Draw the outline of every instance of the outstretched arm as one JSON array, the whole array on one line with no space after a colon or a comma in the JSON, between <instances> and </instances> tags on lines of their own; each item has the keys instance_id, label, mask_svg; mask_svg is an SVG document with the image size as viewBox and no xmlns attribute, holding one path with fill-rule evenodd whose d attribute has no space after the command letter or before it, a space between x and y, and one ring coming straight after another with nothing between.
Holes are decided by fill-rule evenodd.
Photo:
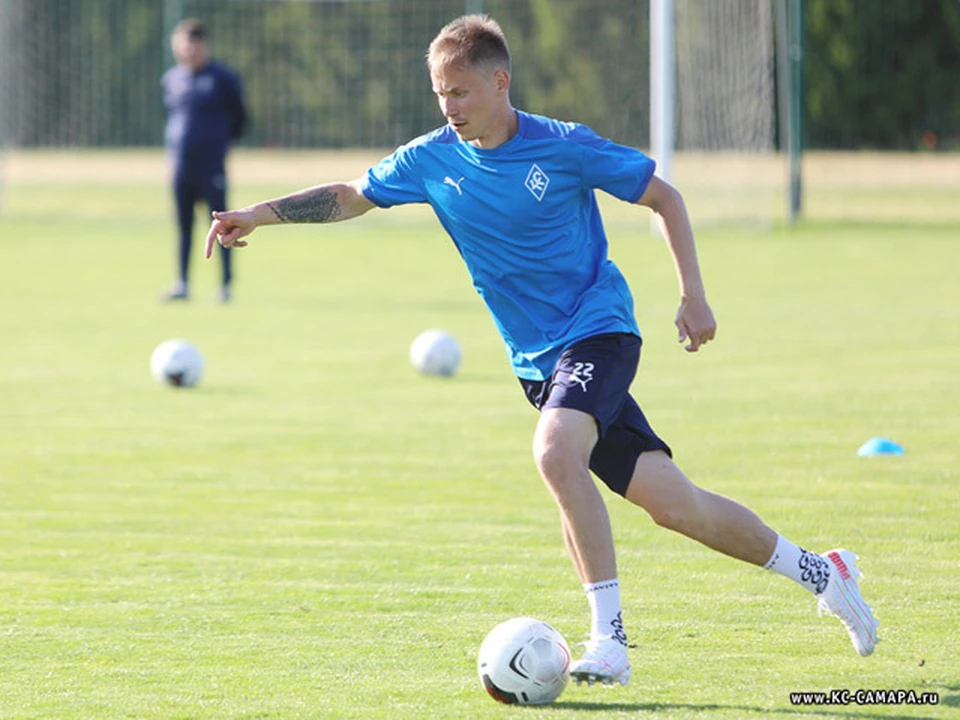
<instances>
[{"instance_id":1,"label":"outstretched arm","mask_svg":"<svg viewBox=\"0 0 960 720\"><path fill-rule=\"evenodd\" d=\"M690 340L684 349L694 353L700 346L715 337L717 324L707 301L700 271L692 228L682 196L672 185L654 176L637 204L648 207L654 212L675 264L681 293L681 302L675 320L679 333L679 342Z\"/></svg>"},{"instance_id":2,"label":"outstretched arm","mask_svg":"<svg viewBox=\"0 0 960 720\"><path fill-rule=\"evenodd\" d=\"M361 192L361 180L356 180L348 183L333 183L311 187L283 197L258 203L239 210L214 212L211 226L206 239L205 257L210 258L214 244L218 242L225 248L246 246L248 242L242 239L261 226L285 223L324 223L348 220L359 216L376 206Z\"/></svg>"}]
</instances>

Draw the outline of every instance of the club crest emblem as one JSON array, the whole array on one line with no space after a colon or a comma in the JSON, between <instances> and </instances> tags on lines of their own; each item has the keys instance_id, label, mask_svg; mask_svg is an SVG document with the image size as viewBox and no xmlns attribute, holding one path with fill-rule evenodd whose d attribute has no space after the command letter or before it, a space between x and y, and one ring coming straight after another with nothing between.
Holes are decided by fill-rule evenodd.
<instances>
[{"instance_id":1,"label":"club crest emblem","mask_svg":"<svg viewBox=\"0 0 960 720\"><path fill-rule=\"evenodd\" d=\"M550 183L550 179L542 169L535 163L531 166L525 182L525 186L538 201L542 201L546 191Z\"/></svg>"}]
</instances>

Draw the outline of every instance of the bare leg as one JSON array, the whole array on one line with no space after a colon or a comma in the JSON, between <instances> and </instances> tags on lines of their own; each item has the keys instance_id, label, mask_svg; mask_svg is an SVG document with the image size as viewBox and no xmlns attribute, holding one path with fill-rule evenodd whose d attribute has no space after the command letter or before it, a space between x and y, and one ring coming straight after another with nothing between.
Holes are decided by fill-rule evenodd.
<instances>
[{"instance_id":1,"label":"bare leg","mask_svg":"<svg viewBox=\"0 0 960 720\"><path fill-rule=\"evenodd\" d=\"M641 454L637 462L633 477L626 493L627 499L646 510L657 524L680 533L726 555L760 566L764 565L774 553L778 534L749 509L729 499L695 486L664 452L655 451Z\"/></svg>"},{"instance_id":2,"label":"bare leg","mask_svg":"<svg viewBox=\"0 0 960 720\"><path fill-rule=\"evenodd\" d=\"M564 408L550 408L541 413L534 439L534 456L538 469L559 507L565 542L572 561L582 583L593 583L617 577L616 561L610 522L606 506L589 472L589 458L597 439L596 423L593 417L580 411Z\"/></svg>"},{"instance_id":3,"label":"bare leg","mask_svg":"<svg viewBox=\"0 0 960 720\"><path fill-rule=\"evenodd\" d=\"M603 500L589 470L589 458L597 440L596 420L588 414L568 408L550 408L542 412L534 440L534 454L538 469L559 507L565 543L591 605L591 637L582 656L570 665L569 674L578 683L628 684L632 672L626 651L627 639L622 619L615 553L609 517Z\"/></svg>"},{"instance_id":4,"label":"bare leg","mask_svg":"<svg viewBox=\"0 0 960 720\"><path fill-rule=\"evenodd\" d=\"M565 517L561 512L561 522L565 547L571 560L582 583L589 581L584 580L585 574L585 570L579 556L573 537L572 532Z\"/></svg>"}]
</instances>

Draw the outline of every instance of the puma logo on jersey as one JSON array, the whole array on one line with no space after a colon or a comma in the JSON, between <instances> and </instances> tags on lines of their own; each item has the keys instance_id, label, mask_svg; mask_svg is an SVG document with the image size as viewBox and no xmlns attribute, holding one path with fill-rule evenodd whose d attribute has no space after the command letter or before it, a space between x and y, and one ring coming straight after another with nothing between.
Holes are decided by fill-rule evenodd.
<instances>
[{"instance_id":1,"label":"puma logo on jersey","mask_svg":"<svg viewBox=\"0 0 960 720\"><path fill-rule=\"evenodd\" d=\"M444 184L449 185L453 187L457 190L458 194L462 196L462 190L460 185L465 178L462 175L456 182L450 177L448 176L444 178Z\"/></svg>"},{"instance_id":2,"label":"puma logo on jersey","mask_svg":"<svg viewBox=\"0 0 960 720\"><path fill-rule=\"evenodd\" d=\"M571 374L571 379L580 384L584 392L587 392L587 384L594 379L593 372L595 365L592 363L584 363L578 362L574 364L574 368Z\"/></svg>"}]
</instances>

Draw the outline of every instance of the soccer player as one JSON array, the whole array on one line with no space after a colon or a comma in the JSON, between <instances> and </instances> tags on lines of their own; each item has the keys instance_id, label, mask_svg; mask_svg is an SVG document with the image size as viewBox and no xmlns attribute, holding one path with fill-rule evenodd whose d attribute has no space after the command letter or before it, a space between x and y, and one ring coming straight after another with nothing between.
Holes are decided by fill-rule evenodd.
<instances>
[{"instance_id":1,"label":"soccer player","mask_svg":"<svg viewBox=\"0 0 960 720\"><path fill-rule=\"evenodd\" d=\"M170 156L179 236L178 277L163 297L167 300L186 300L189 296L189 269L195 204L203 199L212 211L226 209L226 184L225 159L231 142L241 135L247 119L240 78L232 69L210 58L205 26L197 19L185 19L177 25L171 36L172 50L177 63L163 75L161 83L167 120L164 140ZM231 252L222 247L222 281L218 296L222 302L229 301L232 277Z\"/></svg>"},{"instance_id":2,"label":"soccer player","mask_svg":"<svg viewBox=\"0 0 960 720\"><path fill-rule=\"evenodd\" d=\"M507 353L527 399L540 411L533 447L537 468L557 503L566 546L587 596L593 617L585 654L572 664L570 674L576 681L628 684L630 671L614 547L607 509L590 471L614 492L646 510L657 524L681 533L717 551L787 576L818 598L820 608L840 618L859 654L870 655L877 640L877 624L860 593L854 553L841 549L819 554L805 550L770 528L745 506L694 485L673 461L670 447L656 434L628 390L638 367L641 342L627 282L607 256L607 243L594 194L596 189L654 211L678 272L680 304L675 323L689 353L715 338L716 322L707 301L685 203L676 189L654 175L654 162L639 151L601 138L585 126L517 111L510 103L511 62L505 37L497 23L484 15L467 15L447 24L430 44L427 58L433 89L448 124L404 145L353 182L321 185L235 211L214 213L206 248L208 258L214 243L239 248L257 227L282 223L332 222L353 219L372 209L407 203L429 203L457 247L506 344Z\"/></svg>"}]
</instances>

